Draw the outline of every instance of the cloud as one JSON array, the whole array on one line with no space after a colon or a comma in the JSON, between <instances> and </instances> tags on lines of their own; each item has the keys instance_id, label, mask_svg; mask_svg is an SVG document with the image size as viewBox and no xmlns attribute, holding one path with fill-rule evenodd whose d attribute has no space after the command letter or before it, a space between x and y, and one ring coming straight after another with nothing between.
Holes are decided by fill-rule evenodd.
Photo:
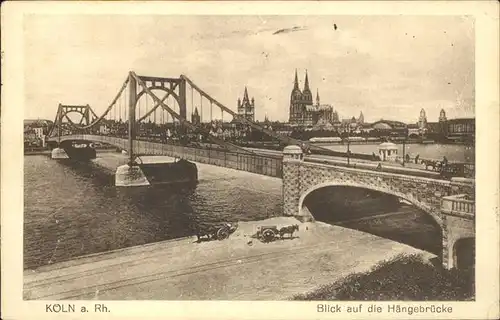
<instances>
[{"instance_id":1,"label":"cloud","mask_svg":"<svg viewBox=\"0 0 500 320\"><path fill-rule=\"evenodd\" d=\"M295 26L291 28L286 28L280 29L272 33L274 35L278 35L278 34L294 32L308 30L306 29L308 28L299 26Z\"/></svg>"}]
</instances>

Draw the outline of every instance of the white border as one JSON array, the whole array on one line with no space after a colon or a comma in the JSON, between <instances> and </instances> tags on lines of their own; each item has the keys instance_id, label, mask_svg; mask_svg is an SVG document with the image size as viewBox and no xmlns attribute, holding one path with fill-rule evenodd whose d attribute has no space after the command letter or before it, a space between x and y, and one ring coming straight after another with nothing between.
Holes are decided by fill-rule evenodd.
<instances>
[{"instance_id":1,"label":"white border","mask_svg":"<svg viewBox=\"0 0 500 320\"><path fill-rule=\"evenodd\" d=\"M35 319L54 318L54 314L45 313L45 302L22 301L22 273L23 187L23 90L23 14L158 14L281 15L285 14L336 15L385 15L389 14L416 15L474 15L476 24L476 130L477 228L476 301L444 303L453 307L453 314L413 314L413 319L443 318L493 319L499 317L499 228L498 224L499 156L499 52L498 1L456 2L309 2L184 2L106 2L16 2L2 3L2 49L4 53L2 61L1 176L2 312L3 319ZM316 302L271 302L169 301L163 302L153 301L115 302L111 301L106 303L112 311L106 314L57 314L59 318L117 317L187 319L253 319L366 318L401 319L411 317L405 314L388 313L374 314L322 314L316 312ZM400 305L428 305L429 303L411 302ZM76 305L94 306L91 301L83 301ZM345 302L340 304L358 306L359 302ZM384 306L394 302L375 302L379 305Z\"/></svg>"}]
</instances>

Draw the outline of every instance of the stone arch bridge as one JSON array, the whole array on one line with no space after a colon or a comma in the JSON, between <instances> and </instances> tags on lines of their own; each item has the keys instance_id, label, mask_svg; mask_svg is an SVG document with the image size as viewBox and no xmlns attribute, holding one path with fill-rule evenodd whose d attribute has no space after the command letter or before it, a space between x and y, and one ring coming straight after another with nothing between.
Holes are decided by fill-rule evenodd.
<instances>
[{"instance_id":1,"label":"stone arch bridge","mask_svg":"<svg viewBox=\"0 0 500 320\"><path fill-rule=\"evenodd\" d=\"M353 168L349 167L342 167L304 161L304 157L300 148L295 146L290 146L285 148L283 156L283 204L284 215L295 216L302 220L314 220L310 213L303 209L304 200L312 191L329 186L348 186L369 189L396 196L406 200L418 208L430 215L441 228L443 249L442 255L443 265L447 268L457 267L457 261L455 244L463 239L475 238L475 215L474 196L474 181L470 179L461 179L443 180Z\"/></svg>"}]
</instances>

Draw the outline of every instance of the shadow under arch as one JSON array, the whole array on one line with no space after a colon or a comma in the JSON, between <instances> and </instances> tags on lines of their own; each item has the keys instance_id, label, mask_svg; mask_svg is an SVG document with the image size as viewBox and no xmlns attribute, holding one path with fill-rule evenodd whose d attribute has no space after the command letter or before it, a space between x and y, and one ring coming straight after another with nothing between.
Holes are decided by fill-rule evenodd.
<instances>
[{"instance_id":1,"label":"shadow under arch","mask_svg":"<svg viewBox=\"0 0 500 320\"><path fill-rule=\"evenodd\" d=\"M65 139L61 137L61 140L60 147L64 148L66 147L70 147L74 144L85 144L89 146L90 147L94 142L89 140L79 139Z\"/></svg>"},{"instance_id":2,"label":"shadow under arch","mask_svg":"<svg viewBox=\"0 0 500 320\"><path fill-rule=\"evenodd\" d=\"M472 269L475 265L475 238L471 237L467 237L465 238L461 238L456 241L453 247L453 267L460 269Z\"/></svg>"},{"instance_id":3,"label":"shadow under arch","mask_svg":"<svg viewBox=\"0 0 500 320\"><path fill-rule=\"evenodd\" d=\"M442 256L442 237L443 231L441 218L420 203L416 203L402 194L383 189L365 185L353 183L326 182L310 188L299 197L299 214L302 216L310 214L314 220L322 221L327 223L361 231L402 243L433 253L440 257Z\"/></svg>"},{"instance_id":4,"label":"shadow under arch","mask_svg":"<svg viewBox=\"0 0 500 320\"><path fill-rule=\"evenodd\" d=\"M75 134L73 135L61 136L60 145L67 144L72 144L73 142L82 143L86 143L90 144L99 143L106 144L117 148L118 149L125 150L127 147L127 140L123 138L111 139L112 140L106 139L106 136L94 135L86 135L89 139L83 139L82 136L83 135ZM48 141L54 145L58 145L58 141Z\"/></svg>"},{"instance_id":5,"label":"shadow under arch","mask_svg":"<svg viewBox=\"0 0 500 320\"><path fill-rule=\"evenodd\" d=\"M306 191L302 193L299 199L298 207L299 216L303 215L302 213L303 203L306 197L314 191L320 189L327 187L349 187L365 189L371 190L386 194L392 195L399 198L409 202L416 207L426 213L433 218L437 225L439 225L442 229L442 218L435 213L422 203L414 200L404 194L381 188L360 184L353 183L335 182L325 182L316 185L307 189Z\"/></svg>"}]
</instances>

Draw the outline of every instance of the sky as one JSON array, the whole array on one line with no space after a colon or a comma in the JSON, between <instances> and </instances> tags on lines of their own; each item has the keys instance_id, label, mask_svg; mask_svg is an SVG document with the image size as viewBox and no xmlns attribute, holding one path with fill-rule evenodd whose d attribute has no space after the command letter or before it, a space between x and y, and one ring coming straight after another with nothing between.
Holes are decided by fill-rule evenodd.
<instances>
[{"instance_id":1,"label":"sky","mask_svg":"<svg viewBox=\"0 0 500 320\"><path fill-rule=\"evenodd\" d=\"M422 108L426 110L428 121L437 121L442 108L449 118L474 117L474 20L464 16L246 16L87 15L31 15L26 17L24 25L25 119L41 118L53 120L58 104L89 104L99 116L108 107L131 69L140 75L174 77L185 74L206 92L235 111L237 98L243 96L244 86L248 87L249 96L255 98L256 119L263 120L266 115L273 120L287 121L295 70L297 69L301 89L306 69L314 97L318 89L322 104L331 104L342 118L358 117L362 110L366 121L371 122L383 119L415 123Z\"/></svg>"}]
</instances>

